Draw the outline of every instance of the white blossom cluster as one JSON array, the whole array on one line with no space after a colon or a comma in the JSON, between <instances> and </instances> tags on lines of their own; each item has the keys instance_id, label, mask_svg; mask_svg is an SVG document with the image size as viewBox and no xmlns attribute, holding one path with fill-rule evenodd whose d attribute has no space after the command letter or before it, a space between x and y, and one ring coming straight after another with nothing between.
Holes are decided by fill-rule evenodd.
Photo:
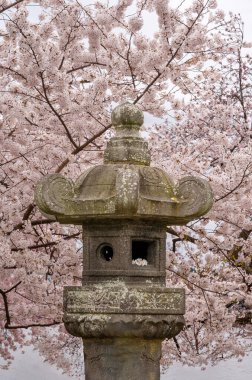
<instances>
[{"instance_id":1,"label":"white blossom cluster","mask_svg":"<svg viewBox=\"0 0 252 380\"><path fill-rule=\"evenodd\" d=\"M148 265L148 264L147 260L139 258L135 260L132 260L132 264L139 266L144 266Z\"/></svg>"}]
</instances>

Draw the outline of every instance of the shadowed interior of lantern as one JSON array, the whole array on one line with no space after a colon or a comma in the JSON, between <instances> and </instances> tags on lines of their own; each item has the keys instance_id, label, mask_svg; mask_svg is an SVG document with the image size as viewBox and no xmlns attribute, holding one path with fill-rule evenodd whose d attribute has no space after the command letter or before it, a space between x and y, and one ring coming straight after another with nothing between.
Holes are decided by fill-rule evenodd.
<instances>
[{"instance_id":1,"label":"shadowed interior of lantern","mask_svg":"<svg viewBox=\"0 0 252 380\"><path fill-rule=\"evenodd\" d=\"M141 259L142 260L146 261L146 265L149 265L154 264L155 255L156 249L156 242L152 240L134 240L136 239L132 240L132 260L133 264L137 259L139 263Z\"/></svg>"}]
</instances>

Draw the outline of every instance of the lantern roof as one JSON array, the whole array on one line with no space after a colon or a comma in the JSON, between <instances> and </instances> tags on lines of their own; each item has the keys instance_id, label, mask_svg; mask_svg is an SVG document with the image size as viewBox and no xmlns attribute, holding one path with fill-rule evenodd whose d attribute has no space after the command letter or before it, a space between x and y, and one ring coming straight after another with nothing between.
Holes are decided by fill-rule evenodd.
<instances>
[{"instance_id":1,"label":"lantern roof","mask_svg":"<svg viewBox=\"0 0 252 380\"><path fill-rule=\"evenodd\" d=\"M144 120L143 112L134 105L129 103L123 103L114 109L111 117L116 133L108 142L104 155L104 163L85 170L75 183L59 174L46 175L38 184L35 194L35 200L41 211L51 218L67 224L81 224L86 222L118 219L145 220L173 225L184 224L205 214L211 208L213 201L212 189L207 181L197 177L189 176L183 178L175 185L167 173L162 169L150 166L150 154L147 141L140 137L139 132Z\"/></svg>"}]
</instances>

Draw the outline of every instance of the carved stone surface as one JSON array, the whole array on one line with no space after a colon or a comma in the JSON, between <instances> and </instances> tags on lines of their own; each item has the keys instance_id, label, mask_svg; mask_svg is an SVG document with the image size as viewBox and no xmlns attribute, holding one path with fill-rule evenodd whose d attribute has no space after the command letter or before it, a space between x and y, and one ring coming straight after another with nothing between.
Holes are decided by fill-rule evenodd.
<instances>
[{"instance_id":1,"label":"carved stone surface","mask_svg":"<svg viewBox=\"0 0 252 380\"><path fill-rule=\"evenodd\" d=\"M137 286L133 287L127 286L124 283L108 282L104 284L99 284L85 285L85 287L66 287L64 290L64 322L67 330L73 335L80 336L83 338L115 338L132 337L150 339L159 339L170 338L178 334L182 328L184 323L183 315L185 310L185 297L183 289L169 289L157 286L149 287Z\"/></svg>"},{"instance_id":2,"label":"carved stone surface","mask_svg":"<svg viewBox=\"0 0 252 380\"><path fill-rule=\"evenodd\" d=\"M134 338L157 339L169 339L177 335L182 329L184 325L184 317L181 315L158 315L126 314L77 314L65 313L63 319L66 329L70 334L84 338L125 338L129 337Z\"/></svg>"},{"instance_id":3,"label":"carved stone surface","mask_svg":"<svg viewBox=\"0 0 252 380\"><path fill-rule=\"evenodd\" d=\"M112 116L112 122L116 130L116 136L109 141L104 155L104 165L99 165L85 171L74 185L71 180L66 179L60 174L49 175L40 182L37 188L35 198L37 204L42 211L63 223L81 223L85 220L99 219L104 220L117 218L124 219L161 221L165 224L175 225L184 224L204 214L211 208L213 200L212 192L209 183L203 179L192 177L184 177L176 187L169 176L163 170L149 166L150 160L148 145L139 135L139 130L143 122L143 113L133 105L126 103L114 109Z\"/></svg>"},{"instance_id":4,"label":"carved stone surface","mask_svg":"<svg viewBox=\"0 0 252 380\"><path fill-rule=\"evenodd\" d=\"M54 218L59 214L63 214L67 212L66 205L68 204L68 200L72 199L75 195L74 190L74 185L72 181L66 178L59 174L52 174L44 177L38 184L36 188L35 195L35 201L38 206L43 213Z\"/></svg>"},{"instance_id":5,"label":"carved stone surface","mask_svg":"<svg viewBox=\"0 0 252 380\"><path fill-rule=\"evenodd\" d=\"M96 380L100 379L105 380L160 380L160 368L159 363L161 355L161 340L155 340L133 339L125 338L123 339L101 339L97 340L93 339L89 340L83 340L84 345L85 377L86 380Z\"/></svg>"},{"instance_id":6,"label":"carved stone surface","mask_svg":"<svg viewBox=\"0 0 252 380\"><path fill-rule=\"evenodd\" d=\"M213 202L213 194L209 184L206 180L199 178L191 176L187 176L180 179L176 192L177 196L181 203L179 207L179 213L178 218L181 218L181 222L185 224L186 218L190 218L191 215L203 215L207 213L212 206Z\"/></svg>"},{"instance_id":7,"label":"carved stone surface","mask_svg":"<svg viewBox=\"0 0 252 380\"><path fill-rule=\"evenodd\" d=\"M128 218L137 219L159 220L166 224L183 224L204 214L211 208L213 200L212 192L208 182L200 178L190 176L181 179L177 188L163 170L157 168L114 164L96 166L82 175L75 185L69 180L58 174L46 176L37 186L35 200L37 204L44 213L55 216L60 223L72 223L77 224L81 223L86 219L110 219L118 215L122 219Z\"/></svg>"},{"instance_id":8,"label":"carved stone surface","mask_svg":"<svg viewBox=\"0 0 252 380\"><path fill-rule=\"evenodd\" d=\"M112 125L117 126L117 130L125 129L125 125L127 130L130 129L134 129L138 130L140 125L142 125L144 121L144 117L142 111L128 102L125 102L114 109L111 116ZM125 135L125 132L122 134Z\"/></svg>"},{"instance_id":9,"label":"carved stone surface","mask_svg":"<svg viewBox=\"0 0 252 380\"><path fill-rule=\"evenodd\" d=\"M149 285L154 283L165 284L165 257L164 253L166 248L166 228L161 225L145 222L146 223L127 221L121 223L117 220L109 223L85 223L83 226L83 285L92 282L103 282L119 280L129 284L135 283ZM110 246L113 250L113 257L108 261L104 260L100 251L104 245ZM140 256L134 257L134 242L144 242L144 246L145 252L137 247L137 253ZM133 259L139 257L145 258L147 265L143 266L138 266L133 264Z\"/></svg>"},{"instance_id":10,"label":"carved stone surface","mask_svg":"<svg viewBox=\"0 0 252 380\"><path fill-rule=\"evenodd\" d=\"M140 286L130 287L124 286L113 283L100 284L86 285L84 287L64 287L64 309L66 313L81 314L101 313L114 314L118 314L122 313L129 314L168 314L173 315L180 314L184 314L185 308L184 299L185 301L184 289L170 289L156 286L150 287L138 287Z\"/></svg>"},{"instance_id":11,"label":"carved stone surface","mask_svg":"<svg viewBox=\"0 0 252 380\"><path fill-rule=\"evenodd\" d=\"M136 165L150 165L150 154L147 142L142 139L139 135L139 130L144 120L142 111L129 103L124 103L115 108L112 113L111 118L112 124L115 128L116 132L116 136L114 137L108 142L107 147L104 153L104 163L112 164L119 163L126 164L128 163Z\"/></svg>"}]
</instances>

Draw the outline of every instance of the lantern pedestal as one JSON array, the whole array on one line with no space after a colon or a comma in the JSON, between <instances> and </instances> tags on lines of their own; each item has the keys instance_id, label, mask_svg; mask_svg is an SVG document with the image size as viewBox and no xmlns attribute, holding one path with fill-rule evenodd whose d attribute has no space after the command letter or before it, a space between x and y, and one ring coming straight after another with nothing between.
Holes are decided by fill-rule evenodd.
<instances>
[{"instance_id":1,"label":"lantern pedestal","mask_svg":"<svg viewBox=\"0 0 252 380\"><path fill-rule=\"evenodd\" d=\"M98 284L87 284L82 287L65 287L64 292L64 321L67 331L72 335L82 337L84 345L85 371L85 380L92 380L100 379L107 380L160 380L160 372L161 343L165 338L169 339L178 334L184 326L184 308L185 298L183 289L169 289L162 286L129 286L122 282L116 281Z\"/></svg>"}]
</instances>

